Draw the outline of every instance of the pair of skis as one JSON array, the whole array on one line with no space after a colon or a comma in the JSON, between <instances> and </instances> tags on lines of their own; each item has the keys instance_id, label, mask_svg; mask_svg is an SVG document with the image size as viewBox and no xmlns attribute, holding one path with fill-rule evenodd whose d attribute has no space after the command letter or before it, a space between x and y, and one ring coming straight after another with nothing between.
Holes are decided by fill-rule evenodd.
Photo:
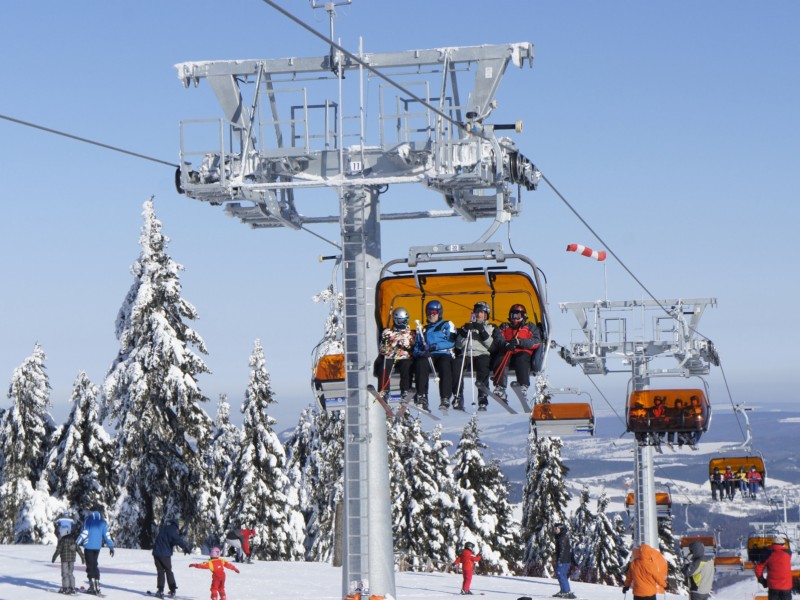
<instances>
[{"instance_id":1,"label":"pair of skis","mask_svg":"<svg viewBox=\"0 0 800 600\"><path fill-rule=\"evenodd\" d=\"M366 389L375 399L379 403L386 413L387 417L397 420L402 418L409 409L414 409L436 421L440 421L440 418L428 410L426 410L419 406L409 402L402 402L399 410L395 413L382 394L371 384L369 384Z\"/></svg>"}]
</instances>

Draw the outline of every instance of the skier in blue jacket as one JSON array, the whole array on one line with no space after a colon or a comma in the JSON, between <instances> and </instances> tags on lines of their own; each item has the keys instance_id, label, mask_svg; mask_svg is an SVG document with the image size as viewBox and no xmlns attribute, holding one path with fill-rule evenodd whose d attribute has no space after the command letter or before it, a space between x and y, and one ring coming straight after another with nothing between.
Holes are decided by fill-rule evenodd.
<instances>
[{"instance_id":1,"label":"skier in blue jacket","mask_svg":"<svg viewBox=\"0 0 800 600\"><path fill-rule=\"evenodd\" d=\"M107 522L101 517L101 506L95 505L84 523L83 529L77 539L77 544L84 547L86 560L86 570L90 585L88 593L96 595L100 594L99 584L100 574L98 564L99 553L104 544L109 547L111 557L114 557L114 545L109 535Z\"/></svg>"},{"instance_id":2,"label":"skier in blue jacket","mask_svg":"<svg viewBox=\"0 0 800 600\"><path fill-rule=\"evenodd\" d=\"M426 304L426 312L427 324L415 337L414 356L418 358L415 362L415 376L417 388L415 403L428 411L428 379L432 371L439 381L440 409L445 410L450 406L450 397L453 391L452 381L453 377L454 348L456 337L456 328L452 322L443 320L443 311L441 303L435 299Z\"/></svg>"}]
</instances>

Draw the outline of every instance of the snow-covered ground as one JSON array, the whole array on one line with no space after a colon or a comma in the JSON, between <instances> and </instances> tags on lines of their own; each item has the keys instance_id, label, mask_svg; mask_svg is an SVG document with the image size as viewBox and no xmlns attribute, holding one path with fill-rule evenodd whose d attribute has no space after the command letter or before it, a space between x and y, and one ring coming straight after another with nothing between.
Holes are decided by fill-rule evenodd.
<instances>
[{"instance_id":1,"label":"snow-covered ground","mask_svg":"<svg viewBox=\"0 0 800 600\"><path fill-rule=\"evenodd\" d=\"M264 562L258 561L250 565L240 565L241 575L228 570L226 588L228 600L285 599L341 600L341 569L318 563ZM60 596L47 592L60 586L60 563L51 564L53 546L26 545L12 546L0 546L0 600L54 600ZM112 559L105 548L100 556L101 588L108 598L122 600L144 597L147 590L155 590L156 574L149 551L118 549ZM515 600L519 597L548 598L559 590L555 580L511 576L501 577L477 575L473 580L472 591L486 600ZM459 594L461 578L458 574L397 573L396 584L398 600L442 600ZM209 598L210 572L187 568L190 563L205 560L203 556L177 553L173 558L179 598L201 600ZM621 588L572 582L572 589L579 598L595 600L619 600L622 596ZM726 600L752 600L757 584L752 576L716 592L716 597ZM84 567L78 563L76 567L77 585L87 585ZM677 600L685 597L667 593L666 600ZM88 594L78 598L92 598Z\"/></svg>"}]
</instances>

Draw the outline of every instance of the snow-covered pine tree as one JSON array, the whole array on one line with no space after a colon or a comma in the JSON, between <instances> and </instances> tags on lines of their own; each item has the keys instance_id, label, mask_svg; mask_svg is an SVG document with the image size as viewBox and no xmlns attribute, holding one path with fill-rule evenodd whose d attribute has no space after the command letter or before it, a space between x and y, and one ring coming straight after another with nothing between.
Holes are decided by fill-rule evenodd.
<instances>
[{"instance_id":1,"label":"snow-covered pine tree","mask_svg":"<svg viewBox=\"0 0 800 600\"><path fill-rule=\"evenodd\" d=\"M52 514L63 506L58 502L51 500L46 480L42 481L46 459L55 427L48 410L50 406L50 386L44 363L47 358L38 342L32 353L13 373L8 394L13 405L4 413L0 426L0 543L35 543L52 541L53 532L51 524Z\"/></svg>"},{"instance_id":2,"label":"snow-covered pine tree","mask_svg":"<svg viewBox=\"0 0 800 600\"><path fill-rule=\"evenodd\" d=\"M579 570L578 581L593 582L596 577L596 566L593 549L591 545L596 518L589 507L590 497L588 485L584 485L581 491L579 504L571 519L571 528L570 535L574 558Z\"/></svg>"},{"instance_id":3,"label":"snow-covered pine tree","mask_svg":"<svg viewBox=\"0 0 800 600\"><path fill-rule=\"evenodd\" d=\"M339 411L315 413L315 424L318 434L317 446L313 451L306 470L305 480L313 486L308 501L310 509L306 527L306 560L322 562L329 562L334 558L336 521L337 508L341 506L343 494L344 450L344 411Z\"/></svg>"},{"instance_id":4,"label":"snow-covered pine tree","mask_svg":"<svg viewBox=\"0 0 800 600\"><path fill-rule=\"evenodd\" d=\"M672 531L672 516L658 519L659 550L666 560L668 565L667 584L667 588L670 592L683 595L688 595L688 589L684 578L681 572L681 568L680 559L677 554L675 541Z\"/></svg>"},{"instance_id":5,"label":"snow-covered pine tree","mask_svg":"<svg viewBox=\"0 0 800 600\"><path fill-rule=\"evenodd\" d=\"M227 522L226 511L228 499L228 494L234 462L240 451L241 441L241 431L230 422L230 405L225 394L221 394L218 399L217 410L208 451L209 480L209 499L212 518L211 537L208 542L214 545L220 544L226 532L225 527Z\"/></svg>"},{"instance_id":6,"label":"snow-covered pine tree","mask_svg":"<svg viewBox=\"0 0 800 600\"><path fill-rule=\"evenodd\" d=\"M435 570L444 570L455 558L455 543L458 533L458 505L455 501L456 488L449 463L448 442L441 442L441 427L437 426L432 436L422 432L420 419L404 419L392 428L390 439L398 443L392 455L398 464L390 464L391 472L400 471L397 487L393 476L393 514L395 551L404 553L407 570L427 569L429 562Z\"/></svg>"},{"instance_id":7,"label":"snow-covered pine tree","mask_svg":"<svg viewBox=\"0 0 800 600\"><path fill-rule=\"evenodd\" d=\"M480 441L477 417L473 416L464 428L453 458L453 474L458 490L462 519L462 524L459 531L459 542L473 541L482 558L483 572L510 573L510 567L519 557L519 546L511 515L512 510L508 496L508 486L497 461L485 462L482 451L488 446Z\"/></svg>"},{"instance_id":8,"label":"snow-covered pine tree","mask_svg":"<svg viewBox=\"0 0 800 600\"><path fill-rule=\"evenodd\" d=\"M50 487L54 495L64 500L68 509L76 514L95 505L110 506L115 502L116 488L114 458L114 442L100 423L99 388L91 382L86 372L80 371L75 380L70 401L72 408L65 424L61 426L54 437L56 441L50 455L47 468Z\"/></svg>"},{"instance_id":9,"label":"snow-covered pine tree","mask_svg":"<svg viewBox=\"0 0 800 600\"><path fill-rule=\"evenodd\" d=\"M523 496L523 515L521 527L521 537L525 544L524 571L527 576L553 577L552 559L555 551L555 536L551 525L556 522L566 522L566 508L569 497L564 481L569 469L563 463L561 456L562 442L560 438L538 438L532 431L529 435L529 454L526 472L526 483Z\"/></svg>"},{"instance_id":10,"label":"snow-covered pine tree","mask_svg":"<svg viewBox=\"0 0 800 600\"><path fill-rule=\"evenodd\" d=\"M256 533L251 542L252 556L265 560L295 560L303 558L304 550L303 543L304 523L299 508L298 494L286 474L286 461L285 450L272 428L276 421L266 413L268 408L275 401L266 367L263 349L260 341L256 339L250 359L250 379L241 410L244 415L241 449L234 466L228 511L228 528L245 528L254 529Z\"/></svg>"},{"instance_id":11,"label":"snow-covered pine tree","mask_svg":"<svg viewBox=\"0 0 800 600\"><path fill-rule=\"evenodd\" d=\"M622 584L624 578L622 570L623 566L623 560L620 556L618 542L618 533L615 526L607 512L609 501L607 493L604 489L597 501L597 505L594 523L588 545L591 553L594 570L588 578L580 580L595 583L618 586Z\"/></svg>"},{"instance_id":12,"label":"snow-covered pine tree","mask_svg":"<svg viewBox=\"0 0 800 600\"><path fill-rule=\"evenodd\" d=\"M183 268L166 254L169 239L162 232L162 225L156 217L152 198L144 203L139 257L131 268L134 280L118 313L115 327L120 349L110 368L104 384L107 411L115 423L119 464L119 497L109 522L119 546L150 548L163 516L182 517L187 524L190 539L207 540L209 506L207 492L205 456L212 422L200 403L207 401L201 392L196 377L209 371L203 360L192 348L206 354L204 341L184 320L195 320L198 315L196 309L182 297L179 273Z\"/></svg>"}]
</instances>

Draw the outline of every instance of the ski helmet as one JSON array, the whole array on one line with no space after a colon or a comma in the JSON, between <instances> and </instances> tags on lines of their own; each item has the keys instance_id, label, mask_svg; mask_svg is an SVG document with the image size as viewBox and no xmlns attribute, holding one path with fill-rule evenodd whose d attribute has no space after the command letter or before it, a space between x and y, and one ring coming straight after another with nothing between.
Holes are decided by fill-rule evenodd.
<instances>
[{"instance_id":1,"label":"ski helmet","mask_svg":"<svg viewBox=\"0 0 800 600\"><path fill-rule=\"evenodd\" d=\"M443 317L443 311L441 302L437 300L432 300L426 304L426 308L425 310L426 316L430 316L432 314L437 314L441 320Z\"/></svg>"},{"instance_id":2,"label":"ski helmet","mask_svg":"<svg viewBox=\"0 0 800 600\"><path fill-rule=\"evenodd\" d=\"M211 558L219 558L220 556L220 548L216 547L211 548L211 549L209 554Z\"/></svg>"},{"instance_id":3,"label":"ski helmet","mask_svg":"<svg viewBox=\"0 0 800 600\"><path fill-rule=\"evenodd\" d=\"M395 326L404 328L408 326L409 320L409 315L407 310L402 307L398 307L393 311L392 316L393 322Z\"/></svg>"},{"instance_id":4,"label":"ski helmet","mask_svg":"<svg viewBox=\"0 0 800 600\"><path fill-rule=\"evenodd\" d=\"M475 304L473 308L473 313L476 314L481 311L486 313L487 320L490 317L491 313L489 305L485 302L481 301Z\"/></svg>"},{"instance_id":5,"label":"ski helmet","mask_svg":"<svg viewBox=\"0 0 800 600\"><path fill-rule=\"evenodd\" d=\"M474 544L471 542L466 542L464 545L465 548L471 551L475 550L474 549Z\"/></svg>"},{"instance_id":6,"label":"ski helmet","mask_svg":"<svg viewBox=\"0 0 800 600\"><path fill-rule=\"evenodd\" d=\"M509 322L516 325L521 323L526 320L527 316L525 307L521 304L513 304L509 310Z\"/></svg>"}]
</instances>

